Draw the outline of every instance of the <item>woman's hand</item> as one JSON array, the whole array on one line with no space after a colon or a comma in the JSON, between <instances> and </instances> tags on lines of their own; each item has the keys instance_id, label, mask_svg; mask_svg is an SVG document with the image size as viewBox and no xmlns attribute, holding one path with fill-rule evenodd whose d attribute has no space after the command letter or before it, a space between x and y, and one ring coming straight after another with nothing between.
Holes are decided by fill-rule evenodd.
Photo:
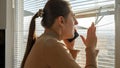
<instances>
[{"instance_id":1,"label":"woman's hand","mask_svg":"<svg viewBox=\"0 0 120 68\"><path fill-rule=\"evenodd\" d=\"M70 42L66 39L64 40L63 40L66 45L67 48L70 49L74 49L74 46L75 40L71 41L73 42Z\"/></svg>"},{"instance_id":2,"label":"woman's hand","mask_svg":"<svg viewBox=\"0 0 120 68\"><path fill-rule=\"evenodd\" d=\"M81 34L80 38L81 37L84 44L85 44L86 48L90 48L95 49L96 47L97 42L96 31L96 26L95 28L94 23L92 23L92 24L89 28L87 32L87 38L85 39Z\"/></svg>"}]
</instances>

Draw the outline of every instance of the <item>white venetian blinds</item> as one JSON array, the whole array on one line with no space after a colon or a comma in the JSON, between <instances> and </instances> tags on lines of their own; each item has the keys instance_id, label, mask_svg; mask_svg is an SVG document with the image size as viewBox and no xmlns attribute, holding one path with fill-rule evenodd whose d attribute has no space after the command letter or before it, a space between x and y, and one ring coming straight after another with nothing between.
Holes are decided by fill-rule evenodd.
<instances>
[{"instance_id":1,"label":"white venetian blinds","mask_svg":"<svg viewBox=\"0 0 120 68\"><path fill-rule=\"evenodd\" d=\"M107 14L113 14L114 8L114 0L70 0L70 4L71 2L73 12L76 13L77 17L88 17L95 16L97 12L97 11L101 6L102 8L102 13L109 15ZM106 12L107 12L107 13L106 14Z\"/></svg>"},{"instance_id":2,"label":"white venetian blinds","mask_svg":"<svg viewBox=\"0 0 120 68\"><path fill-rule=\"evenodd\" d=\"M82 14L86 15L90 14L91 15L97 13L96 9L97 11L101 6L103 9L102 13L103 12L115 11L114 10L114 0L69 0L70 3L72 8L73 12L80 16L80 15L84 15ZM30 1L24 0L24 10L27 11L31 11L29 12L35 13L36 11L37 10L44 7L44 6L47 1L48 0L34 0L36 1L32 0L28 0ZM35 8L33 10L33 7L37 7ZM27 14L29 13L24 13Z\"/></svg>"}]
</instances>

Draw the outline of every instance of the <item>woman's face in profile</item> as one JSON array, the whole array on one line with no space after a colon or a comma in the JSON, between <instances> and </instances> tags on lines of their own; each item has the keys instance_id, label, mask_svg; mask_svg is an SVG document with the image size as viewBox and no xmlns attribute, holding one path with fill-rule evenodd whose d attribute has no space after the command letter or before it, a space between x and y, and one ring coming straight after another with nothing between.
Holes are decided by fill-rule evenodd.
<instances>
[{"instance_id":1,"label":"woman's face in profile","mask_svg":"<svg viewBox=\"0 0 120 68\"><path fill-rule=\"evenodd\" d=\"M71 38L74 37L74 33L75 27L74 26L78 24L78 23L75 18L73 13L71 12L70 12L66 20L65 25L64 34L66 38L65 39Z\"/></svg>"}]
</instances>

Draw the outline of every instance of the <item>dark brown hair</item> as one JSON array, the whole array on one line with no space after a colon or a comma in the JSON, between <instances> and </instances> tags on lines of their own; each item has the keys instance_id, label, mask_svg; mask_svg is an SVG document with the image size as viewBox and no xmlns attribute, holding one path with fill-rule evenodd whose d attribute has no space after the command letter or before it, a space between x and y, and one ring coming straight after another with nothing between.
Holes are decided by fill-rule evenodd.
<instances>
[{"instance_id":1,"label":"dark brown hair","mask_svg":"<svg viewBox=\"0 0 120 68\"><path fill-rule=\"evenodd\" d=\"M28 55L30 54L28 53L32 50L31 49L33 46L36 40L35 29L35 20L37 17L42 16L42 19L41 24L44 28L51 28L54 23L55 19L60 16L64 16L62 17L67 18L68 14L70 13L70 9L69 5L66 1L62 0L48 0L48 1L45 6L43 10L44 11L41 11L38 12L33 16L31 21L29 29L29 33L28 38L27 45L25 53L21 66L21 68L24 68L24 65ZM41 12L42 12L42 15L41 14Z\"/></svg>"}]
</instances>

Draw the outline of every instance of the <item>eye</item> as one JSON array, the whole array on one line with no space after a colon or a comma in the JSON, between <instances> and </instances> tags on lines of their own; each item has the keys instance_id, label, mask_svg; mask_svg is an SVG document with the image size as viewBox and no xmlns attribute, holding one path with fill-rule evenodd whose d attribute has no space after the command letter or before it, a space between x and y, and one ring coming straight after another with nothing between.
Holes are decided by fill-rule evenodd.
<instances>
[{"instance_id":1,"label":"eye","mask_svg":"<svg viewBox=\"0 0 120 68\"><path fill-rule=\"evenodd\" d=\"M75 19L75 14L73 17L74 21Z\"/></svg>"},{"instance_id":2,"label":"eye","mask_svg":"<svg viewBox=\"0 0 120 68\"><path fill-rule=\"evenodd\" d=\"M73 13L71 14L72 18L71 17L72 22L75 22L75 14Z\"/></svg>"},{"instance_id":3,"label":"eye","mask_svg":"<svg viewBox=\"0 0 120 68\"><path fill-rule=\"evenodd\" d=\"M75 14L73 14L73 17L75 17Z\"/></svg>"},{"instance_id":4,"label":"eye","mask_svg":"<svg viewBox=\"0 0 120 68\"><path fill-rule=\"evenodd\" d=\"M75 22L75 19L73 15L72 20L72 22Z\"/></svg>"}]
</instances>

